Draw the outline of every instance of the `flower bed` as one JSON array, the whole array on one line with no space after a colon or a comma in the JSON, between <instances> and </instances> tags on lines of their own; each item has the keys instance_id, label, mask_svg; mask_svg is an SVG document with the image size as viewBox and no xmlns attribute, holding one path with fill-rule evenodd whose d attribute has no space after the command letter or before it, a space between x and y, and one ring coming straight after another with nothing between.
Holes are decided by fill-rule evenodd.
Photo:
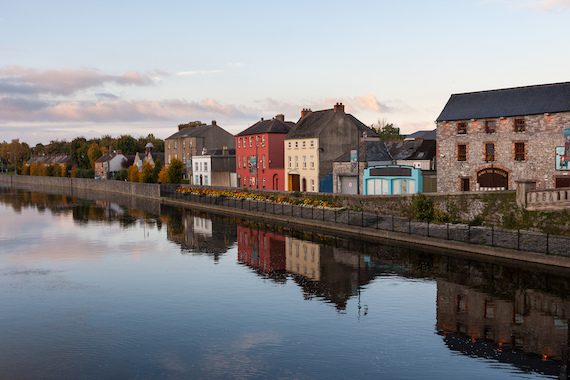
<instances>
[{"instance_id":1,"label":"flower bed","mask_svg":"<svg viewBox=\"0 0 570 380\"><path fill-rule=\"evenodd\" d=\"M236 190L223 190L203 188L183 187L176 188L176 193L216 197L226 197L238 199L244 199L261 201L278 203L279 204L302 205L312 207L341 208L342 206L328 199L315 199L299 197L292 197L281 195L275 195L255 193L251 192L246 189Z\"/></svg>"}]
</instances>

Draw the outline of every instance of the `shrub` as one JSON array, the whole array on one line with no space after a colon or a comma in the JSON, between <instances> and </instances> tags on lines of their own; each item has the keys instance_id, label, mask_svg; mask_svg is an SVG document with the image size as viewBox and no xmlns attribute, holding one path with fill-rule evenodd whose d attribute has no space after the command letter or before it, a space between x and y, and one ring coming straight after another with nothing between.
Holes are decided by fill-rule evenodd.
<instances>
[{"instance_id":1,"label":"shrub","mask_svg":"<svg viewBox=\"0 0 570 380\"><path fill-rule=\"evenodd\" d=\"M434 220L434 213L435 213L433 200L427 197L423 194L418 194L413 196L412 201L412 208L413 218L422 221L430 222L430 221Z\"/></svg>"}]
</instances>

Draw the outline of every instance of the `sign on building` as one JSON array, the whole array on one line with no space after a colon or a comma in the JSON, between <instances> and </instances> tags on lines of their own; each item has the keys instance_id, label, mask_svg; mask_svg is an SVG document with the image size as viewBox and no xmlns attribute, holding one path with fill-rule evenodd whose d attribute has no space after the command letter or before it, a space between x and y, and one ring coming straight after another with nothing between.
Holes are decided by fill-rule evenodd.
<instances>
[{"instance_id":1,"label":"sign on building","mask_svg":"<svg viewBox=\"0 0 570 380\"><path fill-rule=\"evenodd\" d=\"M556 147L556 170L570 170L570 127L563 130L564 136L564 141L565 145L563 146Z\"/></svg>"},{"instance_id":2,"label":"sign on building","mask_svg":"<svg viewBox=\"0 0 570 380\"><path fill-rule=\"evenodd\" d=\"M358 173L358 154L357 150L351 150L350 153L351 171L353 173Z\"/></svg>"}]
</instances>

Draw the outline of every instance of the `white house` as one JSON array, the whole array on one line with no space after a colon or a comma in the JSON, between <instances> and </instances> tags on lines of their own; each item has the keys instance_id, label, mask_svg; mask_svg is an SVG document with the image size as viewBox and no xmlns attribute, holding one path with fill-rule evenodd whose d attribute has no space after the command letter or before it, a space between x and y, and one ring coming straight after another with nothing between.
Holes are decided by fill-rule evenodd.
<instances>
[{"instance_id":1,"label":"white house","mask_svg":"<svg viewBox=\"0 0 570 380\"><path fill-rule=\"evenodd\" d=\"M112 179L116 173L126 168L128 164L128 159L120 152L114 152L105 154L95 161L95 179Z\"/></svg>"}]
</instances>

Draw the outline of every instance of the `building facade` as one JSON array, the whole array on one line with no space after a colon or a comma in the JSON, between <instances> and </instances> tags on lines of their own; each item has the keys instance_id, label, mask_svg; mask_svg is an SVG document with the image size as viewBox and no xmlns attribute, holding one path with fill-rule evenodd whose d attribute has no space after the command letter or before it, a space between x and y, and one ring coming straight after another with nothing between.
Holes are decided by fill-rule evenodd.
<instances>
[{"instance_id":1,"label":"building facade","mask_svg":"<svg viewBox=\"0 0 570 380\"><path fill-rule=\"evenodd\" d=\"M203 154L194 156L192 160L192 175L190 183L194 185L205 186L236 187L237 183L235 170L236 162L235 150L222 149L211 151L203 152Z\"/></svg>"},{"instance_id":2,"label":"building facade","mask_svg":"<svg viewBox=\"0 0 570 380\"><path fill-rule=\"evenodd\" d=\"M286 186L285 190L290 191L319 192L333 192L333 162L342 154L357 149L358 142L364 137L377 137L377 133L365 125L353 116L346 113L342 103L336 103L333 108L314 112L308 109L303 109L299 120L286 137L284 144Z\"/></svg>"},{"instance_id":3,"label":"building facade","mask_svg":"<svg viewBox=\"0 0 570 380\"><path fill-rule=\"evenodd\" d=\"M570 156L570 82L568 82L452 95L442 112L437 119L437 192L509 190L515 188L515 183L520 180L535 182L537 188L570 187L570 167L566 158Z\"/></svg>"},{"instance_id":4,"label":"building facade","mask_svg":"<svg viewBox=\"0 0 570 380\"><path fill-rule=\"evenodd\" d=\"M95 161L94 167L95 175L95 179L112 179L116 173L122 170L127 168L128 164L128 160L126 156L119 152L111 152L103 155Z\"/></svg>"},{"instance_id":5,"label":"building facade","mask_svg":"<svg viewBox=\"0 0 570 380\"><path fill-rule=\"evenodd\" d=\"M237 135L235 138L236 152L236 170L239 187L259 189L278 190L283 192L285 185L284 156L284 143L285 137L295 123L285 121L284 115L280 114L269 120L262 119Z\"/></svg>"},{"instance_id":6,"label":"building facade","mask_svg":"<svg viewBox=\"0 0 570 380\"><path fill-rule=\"evenodd\" d=\"M234 149L235 145L234 136L220 127L215 120L209 125L201 124L196 122L187 124L183 124L178 126L179 131L165 139L165 165L168 166L172 159L177 159L183 162L186 166L186 179L192 178L192 157L201 154L205 150L215 150L224 148L229 149Z\"/></svg>"}]
</instances>

